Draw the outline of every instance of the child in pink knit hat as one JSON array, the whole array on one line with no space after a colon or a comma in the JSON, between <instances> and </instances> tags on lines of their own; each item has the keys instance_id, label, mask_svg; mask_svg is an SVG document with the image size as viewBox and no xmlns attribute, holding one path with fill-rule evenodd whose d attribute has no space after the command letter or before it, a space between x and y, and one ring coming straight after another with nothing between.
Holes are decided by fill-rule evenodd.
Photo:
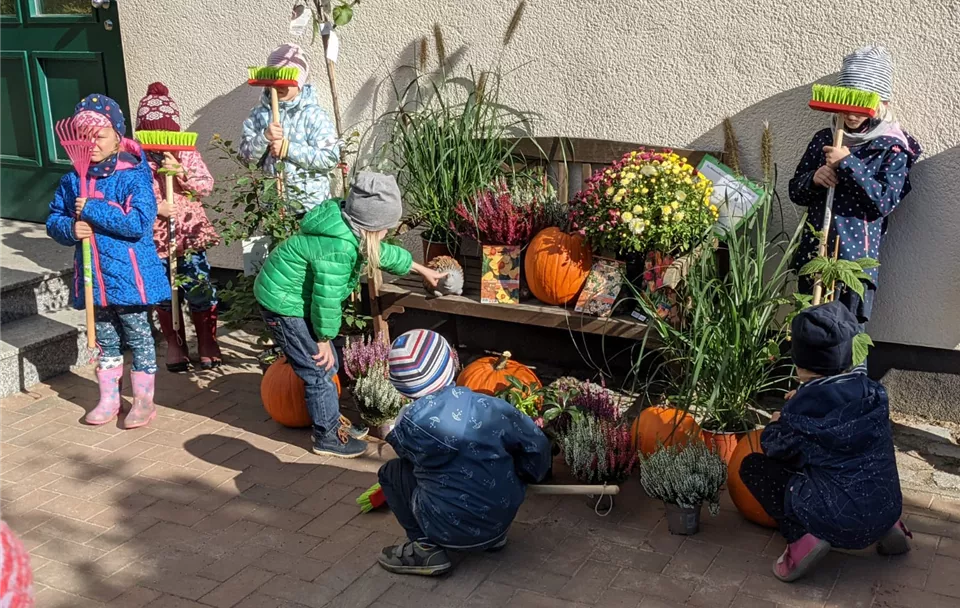
<instances>
[{"instance_id":1,"label":"child in pink knit hat","mask_svg":"<svg viewBox=\"0 0 960 608\"><path fill-rule=\"evenodd\" d=\"M172 210L166 202L165 179L160 169L176 171L173 196L176 210L177 272L186 281L181 285L182 296L189 304L198 340L200 367L205 370L221 366L221 354L217 341L217 292L210 278L210 268L205 250L219 243L219 237L206 215L200 198L212 194L213 179L198 150L175 152L150 152L148 158L153 174L153 188L158 204L158 216L154 228L154 240L160 257L169 271L169 220ZM146 96L139 101L136 120L136 130L152 130L181 131L180 110L164 84L157 82L149 85ZM168 371L186 372L190 362L185 336L182 310L173 311L169 301L157 307L158 318L167 343L166 364ZM179 315L179 332L173 329L173 314Z\"/></svg>"},{"instance_id":2,"label":"child in pink knit hat","mask_svg":"<svg viewBox=\"0 0 960 608\"><path fill-rule=\"evenodd\" d=\"M299 70L297 86L277 87L280 121L273 124L269 91L264 89L259 104L251 110L250 115L243 125L240 154L246 161L257 161L268 173L277 174L277 161L282 161L286 200L302 214L330 198L329 172L339 164L339 154L342 143L328 114L319 106L313 85L306 84L309 74L309 66L302 48L295 44L284 44L273 51L268 58L267 65L273 67L294 67Z\"/></svg>"}]
</instances>

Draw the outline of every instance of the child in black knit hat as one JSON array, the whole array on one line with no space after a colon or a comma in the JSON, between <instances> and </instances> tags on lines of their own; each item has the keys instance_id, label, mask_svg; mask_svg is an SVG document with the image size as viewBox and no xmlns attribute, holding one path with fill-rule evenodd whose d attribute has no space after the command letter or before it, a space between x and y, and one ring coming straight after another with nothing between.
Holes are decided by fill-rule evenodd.
<instances>
[{"instance_id":1,"label":"child in black knit hat","mask_svg":"<svg viewBox=\"0 0 960 608\"><path fill-rule=\"evenodd\" d=\"M761 434L762 454L752 454L742 461L740 478L769 515L776 520L788 546L772 568L778 579L789 583L802 576L833 548L861 549L876 543L881 555L907 553L909 532L900 520L902 501L885 389L860 370L851 371L854 337L859 333L858 320L850 310L839 301L803 310L792 322L792 353L801 385Z\"/></svg>"}]
</instances>

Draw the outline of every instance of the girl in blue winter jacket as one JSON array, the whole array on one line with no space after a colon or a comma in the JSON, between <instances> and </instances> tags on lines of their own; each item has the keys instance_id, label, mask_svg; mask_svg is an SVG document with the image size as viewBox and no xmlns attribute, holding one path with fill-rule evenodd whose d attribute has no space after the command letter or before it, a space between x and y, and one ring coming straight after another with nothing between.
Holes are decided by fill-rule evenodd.
<instances>
[{"instance_id":1,"label":"girl in blue winter jacket","mask_svg":"<svg viewBox=\"0 0 960 608\"><path fill-rule=\"evenodd\" d=\"M277 174L277 162L282 160L286 199L300 204L299 214L304 214L330 198L329 172L338 165L341 144L334 125L325 111L319 106L313 86L305 83L309 73L309 67L301 48L294 44L283 44L270 54L267 64L272 67L294 67L299 69L298 86L277 87L280 123L272 122L270 96L268 90L263 91L260 102L252 111L244 123L239 155L248 162L257 161L268 173Z\"/></svg>"},{"instance_id":2,"label":"girl in blue winter jacket","mask_svg":"<svg viewBox=\"0 0 960 608\"><path fill-rule=\"evenodd\" d=\"M854 261L865 257L879 260L880 244L887 227L887 218L910 191L909 171L922 151L920 145L900 128L888 103L892 96L893 64L890 56L883 47L869 46L860 49L844 58L838 81L839 86L877 93L883 102L876 119L853 114L834 114L834 126L819 131L810 143L789 184L790 197L794 203L808 208L808 224L795 261L796 269L817 256L819 240L810 227L822 227L828 189L834 186L833 218L828 237L828 251L832 252L835 240L839 238L839 259ZM878 268L865 270L869 277L862 298L852 290L844 288L837 298L856 316L861 326L869 320L878 283ZM833 130L838 126L844 129L843 147L833 148ZM812 293L813 281L805 275L800 282L800 292Z\"/></svg>"},{"instance_id":3,"label":"girl in blue winter jacket","mask_svg":"<svg viewBox=\"0 0 960 608\"><path fill-rule=\"evenodd\" d=\"M120 391L123 372L122 344L126 344L134 354L131 375L134 402L124 419L124 427L129 429L147 425L157 415L153 401L156 369L156 352L148 315L151 307L171 298L170 288L153 241L153 227L157 213L157 203L153 191L151 170L143 151L135 142L124 137L126 128L124 116L115 101L101 94L91 94L78 103L73 120L76 126L98 128L90 167L85 177L73 172L64 175L55 194L46 225L48 234L61 245L75 247L74 306L79 309L85 308L84 293L79 283L82 265L81 239L90 238L92 258L93 290L96 309L96 333L99 358L97 373L100 391L99 404L84 417L88 424L103 425L118 415L121 407ZM89 180L91 194L86 200L79 198L80 178Z\"/></svg>"}]
</instances>

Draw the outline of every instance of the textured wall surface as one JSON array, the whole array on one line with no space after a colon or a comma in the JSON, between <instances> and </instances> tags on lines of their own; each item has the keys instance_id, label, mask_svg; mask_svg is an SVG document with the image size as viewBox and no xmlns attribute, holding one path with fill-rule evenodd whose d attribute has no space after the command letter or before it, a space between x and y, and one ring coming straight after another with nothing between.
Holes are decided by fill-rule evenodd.
<instances>
[{"instance_id":1,"label":"textured wall surface","mask_svg":"<svg viewBox=\"0 0 960 608\"><path fill-rule=\"evenodd\" d=\"M914 191L893 214L882 254L881 287L870 332L878 340L951 348L960 346L960 72L960 0L908 0L870 3L872 16L829 0L674 0L670 2L624 1L531 0L512 44L504 51L500 41L516 4L511 0L372 0L357 8L355 21L343 29L338 81L345 123L365 128L389 101L384 80L396 67L415 62L416 42L438 22L444 27L448 54L474 66L514 69L503 87L507 104L542 114L537 133L714 149L723 148L721 120L732 116L747 174L759 174L759 136L765 120L773 129L781 195L811 135L826 124L826 116L806 109L811 83L832 80L845 53L867 41L886 44L896 59L895 107L903 125L927 150L913 174ZM286 29L291 0L242 0L219 2L122 0L120 12L131 102L136 103L152 80L164 80L184 111L185 124L206 139L215 132L234 137L259 94L244 83L245 66L262 64L269 50L289 38ZM328 97L320 42L310 49L315 81L326 104ZM212 255L214 263L238 267L238 252L222 247ZM799 210L785 202L786 223L797 223Z\"/></svg>"}]
</instances>

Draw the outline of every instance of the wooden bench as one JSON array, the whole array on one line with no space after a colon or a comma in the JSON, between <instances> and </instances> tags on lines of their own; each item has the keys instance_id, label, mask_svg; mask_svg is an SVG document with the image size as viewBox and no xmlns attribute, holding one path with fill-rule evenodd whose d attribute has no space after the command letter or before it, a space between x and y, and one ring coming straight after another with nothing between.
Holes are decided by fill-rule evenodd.
<instances>
[{"instance_id":1,"label":"wooden bench","mask_svg":"<svg viewBox=\"0 0 960 608\"><path fill-rule=\"evenodd\" d=\"M568 308L548 305L529 296L516 305L486 304L480 302L480 257L467 256L460 262L466 262L464 294L459 296L432 297L427 295L418 276L396 277L386 274L378 294L368 282L375 333L389 340L386 318L409 308L441 313L502 321L637 340L642 339L648 329L645 324L626 314L604 318L576 313L572 302ZM609 165L631 151L641 148L640 144L602 140L553 137L522 141L517 145L518 165L542 166L556 189L560 202L572 201L595 170ZM709 152L674 149L676 153L686 157L695 166ZM643 146L651 150L664 150L660 147ZM720 152L713 152L714 156L720 157Z\"/></svg>"}]
</instances>

